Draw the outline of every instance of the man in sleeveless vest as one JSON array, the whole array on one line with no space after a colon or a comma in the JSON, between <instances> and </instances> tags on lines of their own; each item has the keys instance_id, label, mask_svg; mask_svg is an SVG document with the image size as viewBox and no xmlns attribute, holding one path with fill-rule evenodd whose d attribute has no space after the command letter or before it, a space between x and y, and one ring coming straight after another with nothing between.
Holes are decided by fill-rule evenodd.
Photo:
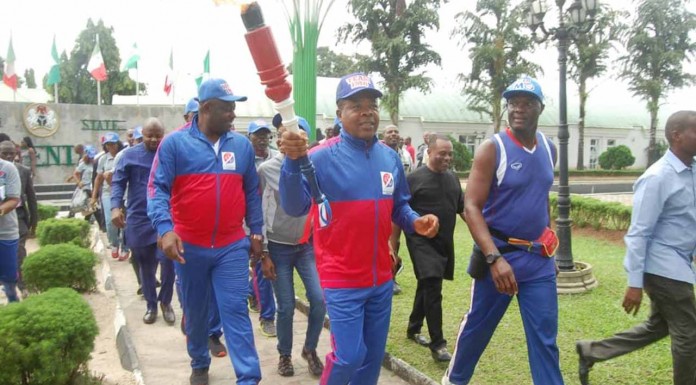
<instances>
[{"instance_id":1,"label":"man in sleeveless vest","mask_svg":"<svg viewBox=\"0 0 696 385\"><path fill-rule=\"evenodd\" d=\"M555 146L537 129L538 119L544 108L543 92L537 81L529 77L523 77L508 87L503 94L507 104L509 128L484 142L476 152L466 192L465 213L467 224L476 244L472 260L478 260L486 269L473 281L471 308L463 319L452 360L441 383L462 385L470 383L475 368L513 296L517 296L527 341L528 354L533 382L537 385L563 385L559 364L559 354L556 342L558 314L556 290L556 270L554 258L523 248L518 248L508 243L509 238L534 241L546 232L550 223L548 194L554 178L553 172L556 156Z\"/></svg>"}]
</instances>

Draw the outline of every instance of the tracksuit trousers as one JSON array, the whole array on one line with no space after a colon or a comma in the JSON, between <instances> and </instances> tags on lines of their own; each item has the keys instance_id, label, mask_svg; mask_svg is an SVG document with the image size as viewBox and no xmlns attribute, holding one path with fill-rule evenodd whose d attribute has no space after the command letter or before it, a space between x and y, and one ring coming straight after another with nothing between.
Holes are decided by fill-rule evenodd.
<instances>
[{"instance_id":1,"label":"tracksuit trousers","mask_svg":"<svg viewBox=\"0 0 696 385\"><path fill-rule=\"evenodd\" d=\"M180 278L186 324L187 346L192 368L209 368L211 360L208 349L209 315L210 298L214 291L218 307L230 358L239 385L256 385L261 379L259 359L255 348L253 332L247 308L249 252L249 239L245 237L227 246L217 248L201 247L184 242L184 254L185 264L175 263L176 270Z\"/></svg>"},{"instance_id":2,"label":"tracksuit trousers","mask_svg":"<svg viewBox=\"0 0 696 385\"><path fill-rule=\"evenodd\" d=\"M518 283L518 292L517 297L526 337L529 360L534 385L564 385L559 363L559 353L556 341L558 325L558 308L556 288L556 279L554 275ZM461 324L453 356L447 372L451 383L458 385L469 384L476 366L495 330L510 304L512 297L498 292L489 272L485 278L474 280L471 307Z\"/></svg>"},{"instance_id":3,"label":"tracksuit trousers","mask_svg":"<svg viewBox=\"0 0 696 385\"><path fill-rule=\"evenodd\" d=\"M393 281L391 280L379 286L355 289L324 289L324 296L331 326L331 339L333 351L327 355L325 369L320 380L320 385L376 385L379 377L382 361L384 356L391 315Z\"/></svg>"}]
</instances>

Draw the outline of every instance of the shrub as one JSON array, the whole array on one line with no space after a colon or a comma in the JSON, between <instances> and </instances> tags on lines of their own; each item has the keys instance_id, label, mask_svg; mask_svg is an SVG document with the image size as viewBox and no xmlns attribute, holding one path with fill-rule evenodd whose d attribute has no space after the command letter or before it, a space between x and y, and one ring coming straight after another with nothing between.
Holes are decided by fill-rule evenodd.
<instances>
[{"instance_id":1,"label":"shrub","mask_svg":"<svg viewBox=\"0 0 696 385\"><path fill-rule=\"evenodd\" d=\"M0 309L0 339L4 347L0 350L0 361L2 365L0 372L0 384L45 385L63 385L70 384L84 368L94 347L94 342L98 329L95 318L90 307L82 297L71 289L55 288L39 295L33 296L20 303L14 303Z\"/></svg>"},{"instance_id":2,"label":"shrub","mask_svg":"<svg viewBox=\"0 0 696 385\"><path fill-rule=\"evenodd\" d=\"M605 202L593 198L585 197L573 194L571 197L571 205L570 216L574 224L581 228L590 226L596 230L602 229L609 230L627 230L630 224L631 218L632 208L617 202ZM551 214L554 219L558 216L558 212L557 203L558 197L555 193L550 195Z\"/></svg>"},{"instance_id":3,"label":"shrub","mask_svg":"<svg viewBox=\"0 0 696 385\"><path fill-rule=\"evenodd\" d=\"M601 168L604 169L619 170L632 165L635 161L635 157L633 157L630 149L624 145L621 145L609 148L608 150L601 154L598 160Z\"/></svg>"},{"instance_id":4,"label":"shrub","mask_svg":"<svg viewBox=\"0 0 696 385\"><path fill-rule=\"evenodd\" d=\"M39 223L37 230L37 237L41 246L54 244L71 243L83 247L88 247L90 242L89 237L90 224L84 220L75 218L63 219L56 219L54 218L45 220Z\"/></svg>"},{"instance_id":5,"label":"shrub","mask_svg":"<svg viewBox=\"0 0 696 385\"><path fill-rule=\"evenodd\" d=\"M23 278L28 290L34 292L40 292L56 287L72 288L80 292L86 292L93 291L96 287L96 279L94 268L98 258L91 250L70 244L60 244L43 246L37 251L27 256L21 267Z\"/></svg>"},{"instance_id":6,"label":"shrub","mask_svg":"<svg viewBox=\"0 0 696 385\"><path fill-rule=\"evenodd\" d=\"M472 156L464 144L460 143L460 142L450 135L449 138L453 145L453 157L452 162L455 170L459 172L466 171L471 168L472 160Z\"/></svg>"},{"instance_id":7,"label":"shrub","mask_svg":"<svg viewBox=\"0 0 696 385\"><path fill-rule=\"evenodd\" d=\"M38 204L37 208L38 214L38 220L41 221L48 219L55 218L59 210L59 208L55 206L51 205Z\"/></svg>"}]
</instances>

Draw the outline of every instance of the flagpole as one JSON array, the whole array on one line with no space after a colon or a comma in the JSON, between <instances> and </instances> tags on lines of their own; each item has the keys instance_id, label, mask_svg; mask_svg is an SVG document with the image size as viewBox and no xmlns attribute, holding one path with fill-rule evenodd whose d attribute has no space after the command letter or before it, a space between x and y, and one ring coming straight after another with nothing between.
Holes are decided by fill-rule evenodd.
<instances>
[{"instance_id":1,"label":"flagpole","mask_svg":"<svg viewBox=\"0 0 696 385\"><path fill-rule=\"evenodd\" d=\"M136 65L136 100L138 107L139 105L139 69Z\"/></svg>"},{"instance_id":2,"label":"flagpole","mask_svg":"<svg viewBox=\"0 0 696 385\"><path fill-rule=\"evenodd\" d=\"M98 101L98 105L101 105L101 89L100 84L101 82L97 80L97 90L98 94L97 95Z\"/></svg>"}]
</instances>

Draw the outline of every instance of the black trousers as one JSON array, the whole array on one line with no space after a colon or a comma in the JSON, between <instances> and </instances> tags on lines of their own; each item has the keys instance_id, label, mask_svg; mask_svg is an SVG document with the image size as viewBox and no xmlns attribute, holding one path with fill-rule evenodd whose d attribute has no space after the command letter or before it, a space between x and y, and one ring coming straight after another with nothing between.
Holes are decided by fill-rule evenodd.
<instances>
[{"instance_id":1,"label":"black trousers","mask_svg":"<svg viewBox=\"0 0 696 385\"><path fill-rule=\"evenodd\" d=\"M447 345L442 330L442 278L433 277L418 280L412 311L409 318L409 323L407 332L410 334L420 334L424 319L427 321L428 329L431 342L430 346L431 350L435 350Z\"/></svg>"},{"instance_id":2,"label":"black trousers","mask_svg":"<svg viewBox=\"0 0 696 385\"><path fill-rule=\"evenodd\" d=\"M637 350L670 335L671 339L671 348L673 360L673 379L675 385L696 385L696 303L693 285L688 283L650 274L644 274L644 289L651 301L651 310L648 319L642 323L632 328L600 341L592 341L583 353L586 358L594 362L604 361Z\"/></svg>"}]
</instances>

